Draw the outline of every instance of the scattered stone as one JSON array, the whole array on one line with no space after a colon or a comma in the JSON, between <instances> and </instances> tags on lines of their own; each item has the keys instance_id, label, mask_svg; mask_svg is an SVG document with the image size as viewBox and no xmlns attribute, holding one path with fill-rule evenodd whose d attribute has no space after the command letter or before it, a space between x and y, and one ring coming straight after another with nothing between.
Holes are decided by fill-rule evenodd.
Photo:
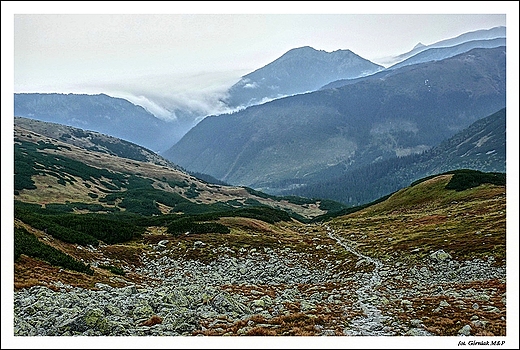
<instances>
[{"instance_id":1,"label":"scattered stone","mask_svg":"<svg viewBox=\"0 0 520 350\"><path fill-rule=\"evenodd\" d=\"M471 330L472 330L470 326L469 325L465 325L465 326L461 328L458 332L460 334L464 336L469 336L471 334Z\"/></svg>"},{"instance_id":2,"label":"scattered stone","mask_svg":"<svg viewBox=\"0 0 520 350\"><path fill-rule=\"evenodd\" d=\"M401 304L407 307L411 307L412 306L412 302L408 300L403 300L402 299Z\"/></svg>"},{"instance_id":3,"label":"scattered stone","mask_svg":"<svg viewBox=\"0 0 520 350\"><path fill-rule=\"evenodd\" d=\"M406 336L431 336L431 334L425 330L424 329L416 328L412 328L405 333Z\"/></svg>"},{"instance_id":4,"label":"scattered stone","mask_svg":"<svg viewBox=\"0 0 520 350\"><path fill-rule=\"evenodd\" d=\"M198 248L202 247L206 245L207 244L201 241L195 241L194 244L194 248Z\"/></svg>"},{"instance_id":5,"label":"scattered stone","mask_svg":"<svg viewBox=\"0 0 520 350\"><path fill-rule=\"evenodd\" d=\"M21 336L180 336L192 335L194 331L214 331L230 335L231 326L255 316L267 319L293 314L295 305L308 317L319 312L332 312L345 318L334 325L320 325L314 330L321 335L335 335L334 329L344 328L343 335L401 335L420 336L431 335L414 313L412 300L416 302L417 310L422 307L420 300L421 296L448 298L440 301L437 311L447 307L468 305L467 300L479 300L478 309L490 312L501 312L498 307L490 305L491 294L482 293L478 288L463 290L455 289L454 284L480 280L497 279L505 281L505 267L493 266L489 259L457 262L441 250L430 254L430 258L416 264L415 272L405 264L398 262L392 267L352 249L350 260L324 260L313 266L307 254L298 253L291 249L241 248L234 251L224 246L213 248L214 259L207 263L173 257L166 248L160 253L152 250L140 256L142 264L137 267L128 267L128 271L150 278L150 282L145 278L141 284L117 288L97 282L92 291L56 282L52 289L40 286L22 289L14 293L14 335ZM484 328L488 322L473 316L470 324L459 329L461 335L470 335L473 328ZM350 273L344 267L346 263L363 265L362 272ZM234 334L247 334L256 324L250 320ZM195 240L193 247L204 247L206 243ZM406 314L409 324L403 323L399 313ZM158 242L158 246L168 246L165 240ZM504 303L506 296L504 292L501 296ZM265 328L274 328L266 322Z\"/></svg>"},{"instance_id":6,"label":"scattered stone","mask_svg":"<svg viewBox=\"0 0 520 350\"><path fill-rule=\"evenodd\" d=\"M439 303L439 307L449 307L450 305L447 301L443 300Z\"/></svg>"},{"instance_id":7,"label":"scattered stone","mask_svg":"<svg viewBox=\"0 0 520 350\"><path fill-rule=\"evenodd\" d=\"M413 327L417 327L416 328L421 326L422 325L422 321L418 319L412 319L411 321L410 319L410 323Z\"/></svg>"},{"instance_id":8,"label":"scattered stone","mask_svg":"<svg viewBox=\"0 0 520 350\"><path fill-rule=\"evenodd\" d=\"M166 248L166 246L169 241L167 240L162 240L158 242L157 245L162 248Z\"/></svg>"}]
</instances>

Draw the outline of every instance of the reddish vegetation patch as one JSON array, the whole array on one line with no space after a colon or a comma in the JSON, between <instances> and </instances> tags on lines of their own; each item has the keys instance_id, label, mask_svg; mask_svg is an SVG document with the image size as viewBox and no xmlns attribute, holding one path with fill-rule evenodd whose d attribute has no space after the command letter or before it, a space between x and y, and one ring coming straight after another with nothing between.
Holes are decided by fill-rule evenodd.
<instances>
[{"instance_id":1,"label":"reddish vegetation patch","mask_svg":"<svg viewBox=\"0 0 520 350\"><path fill-rule=\"evenodd\" d=\"M249 318L238 321L229 320L225 318L213 319L206 319L201 322L202 330L195 331L193 335L219 336L224 335L269 336L320 336L323 330L333 331L335 335L341 335L346 324L353 318L361 315L361 313L352 309L352 300L343 300L338 304L333 304L322 300L321 302L313 303L314 307L303 312L301 302L283 302L284 313L271 318L266 318L260 314L253 315ZM284 285L271 286L259 285L254 286L246 285L227 285L222 288L231 293L246 296L251 301L267 295L273 298L280 292L291 286ZM331 283L320 285L300 284L293 286L299 290L300 296L308 300L313 293L320 292L330 292L335 289L345 288L345 284ZM272 315L276 315L276 310L271 306L264 309Z\"/></svg>"},{"instance_id":2,"label":"reddish vegetation patch","mask_svg":"<svg viewBox=\"0 0 520 350\"><path fill-rule=\"evenodd\" d=\"M90 289L94 288L95 283L99 282L111 285L115 287L122 287L127 284L109 279L111 274L101 269L95 269L94 275L91 276L73 271L58 268L40 260L32 258L22 255L14 265L14 289L17 290L38 285L42 285L54 290L58 290L54 283L59 282L75 287Z\"/></svg>"},{"instance_id":3,"label":"reddish vegetation patch","mask_svg":"<svg viewBox=\"0 0 520 350\"><path fill-rule=\"evenodd\" d=\"M156 315L153 315L152 317L145 321L139 324L139 326L147 326L149 327L157 324L161 324L163 320L162 318Z\"/></svg>"},{"instance_id":4,"label":"reddish vegetation patch","mask_svg":"<svg viewBox=\"0 0 520 350\"><path fill-rule=\"evenodd\" d=\"M421 319L425 329L436 335L445 336L458 336L461 329L466 325L471 326L471 336L506 336L506 307L502 300L502 296L506 289L506 285L497 280L489 280L445 286L445 289L454 290L462 295L470 289L476 291L477 295L472 297L450 297L442 295L436 296L429 296L409 299L413 304L413 308L396 315L403 323L409 324L412 319ZM477 296L484 293L489 296L489 300L482 300ZM395 303L391 309L398 310L401 306ZM450 306L439 307L442 302L446 302Z\"/></svg>"},{"instance_id":5,"label":"reddish vegetation patch","mask_svg":"<svg viewBox=\"0 0 520 350\"><path fill-rule=\"evenodd\" d=\"M225 225L228 225L243 228L241 229L252 230L256 232L256 233L273 232L273 230L268 223L263 221L254 219L237 217L225 217L220 219L220 222Z\"/></svg>"},{"instance_id":6,"label":"reddish vegetation patch","mask_svg":"<svg viewBox=\"0 0 520 350\"><path fill-rule=\"evenodd\" d=\"M414 220L414 224L425 225L438 224L442 223L446 221L446 215L428 215L430 216L425 216Z\"/></svg>"},{"instance_id":7,"label":"reddish vegetation patch","mask_svg":"<svg viewBox=\"0 0 520 350\"><path fill-rule=\"evenodd\" d=\"M111 259L116 259L120 261L123 261L130 265L136 266L140 266L141 264L140 254L142 253L142 249L137 248L127 245L110 245L103 248L103 255Z\"/></svg>"}]
</instances>

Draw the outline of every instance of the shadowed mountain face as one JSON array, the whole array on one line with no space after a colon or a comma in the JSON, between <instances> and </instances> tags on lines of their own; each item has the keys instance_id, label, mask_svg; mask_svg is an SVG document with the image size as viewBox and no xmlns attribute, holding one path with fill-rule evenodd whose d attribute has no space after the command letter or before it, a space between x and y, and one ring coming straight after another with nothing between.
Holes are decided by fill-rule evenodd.
<instances>
[{"instance_id":1,"label":"shadowed mountain face","mask_svg":"<svg viewBox=\"0 0 520 350\"><path fill-rule=\"evenodd\" d=\"M77 94L54 94L24 93L14 95L14 115L48 122L52 122L98 132L120 138L140 145L157 152L164 150L171 146L178 133L176 125L157 118L142 107L135 105L124 99L111 97L104 94L95 95Z\"/></svg>"},{"instance_id":2,"label":"shadowed mountain face","mask_svg":"<svg viewBox=\"0 0 520 350\"><path fill-rule=\"evenodd\" d=\"M418 64L376 74L335 89L330 89L284 98L228 115L208 117L191 130L175 145L165 153L165 157L191 171L206 173L229 183L261 188L288 180L294 183L341 163L349 171L381 160L423 152L455 134L479 119L490 115L505 106L505 46L491 49L477 49L440 61Z\"/></svg>"},{"instance_id":3,"label":"shadowed mountain face","mask_svg":"<svg viewBox=\"0 0 520 350\"><path fill-rule=\"evenodd\" d=\"M345 171L347 167L343 164L328 168L298 183L281 183L269 189L263 188L263 190L281 195L295 195L309 197L329 198L350 205L358 205L370 202L395 191L407 185L420 178L456 169L470 169L487 172L506 172L506 111L503 109L493 114L478 120L470 126L439 145L423 153L376 162L352 171Z\"/></svg>"},{"instance_id":4,"label":"shadowed mountain face","mask_svg":"<svg viewBox=\"0 0 520 350\"><path fill-rule=\"evenodd\" d=\"M225 102L232 107L253 105L284 96L313 91L330 82L340 79L349 79L372 74L385 68L358 56L349 50L339 50L329 53L322 50L316 50L308 46L290 50L278 59L259 69L242 77L240 81L231 87L228 92L229 96Z\"/></svg>"}]
</instances>

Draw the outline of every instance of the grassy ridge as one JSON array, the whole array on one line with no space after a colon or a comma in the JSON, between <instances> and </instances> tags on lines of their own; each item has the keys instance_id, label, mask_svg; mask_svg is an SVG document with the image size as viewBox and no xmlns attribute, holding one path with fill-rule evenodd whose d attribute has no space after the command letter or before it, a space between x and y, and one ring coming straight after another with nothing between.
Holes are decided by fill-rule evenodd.
<instances>
[{"instance_id":1,"label":"grassy ridge","mask_svg":"<svg viewBox=\"0 0 520 350\"><path fill-rule=\"evenodd\" d=\"M485 182L478 186L461 189L473 183L470 177L461 177L469 180L455 190L449 189L448 185L456 175L451 173L427 178L393 194L386 200L349 215L336 217L329 223L349 236L349 238L359 243L362 251L368 255L384 259L393 259L406 260L423 258L435 250L443 249L458 259L481 258L492 256L501 263L505 263L506 245L506 198L504 186ZM384 242L384 244L374 244L374 242Z\"/></svg>"},{"instance_id":2,"label":"grassy ridge","mask_svg":"<svg viewBox=\"0 0 520 350\"><path fill-rule=\"evenodd\" d=\"M446 175L453 174L453 176L445 188L451 190L461 191L478 186L485 183L506 186L506 173L488 172L484 172L468 169L459 169L445 172L439 175ZM414 186L437 176L439 174L426 177L413 182L410 186Z\"/></svg>"},{"instance_id":3,"label":"grassy ridge","mask_svg":"<svg viewBox=\"0 0 520 350\"><path fill-rule=\"evenodd\" d=\"M433 175L415 181L407 188L400 191L406 191L406 196L402 196L401 200L399 196L394 196L388 205L388 209L393 206L395 207L410 206L429 201L435 201L447 195L441 190L453 190L459 192L485 184L491 184L501 186L506 186L506 173L484 172L467 169L460 169L446 172L441 174ZM310 222L317 222L326 221L335 217L351 214L385 201L398 192L389 194L369 203L340 210L330 212L315 218ZM431 186L417 187L420 184L440 176L447 176L452 175L448 183L444 184L438 183Z\"/></svg>"}]
</instances>

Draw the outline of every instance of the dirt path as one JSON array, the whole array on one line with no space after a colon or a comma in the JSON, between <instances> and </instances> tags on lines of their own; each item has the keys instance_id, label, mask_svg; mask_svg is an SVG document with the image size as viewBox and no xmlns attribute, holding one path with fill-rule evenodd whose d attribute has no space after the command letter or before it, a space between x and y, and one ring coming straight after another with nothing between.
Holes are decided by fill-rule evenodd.
<instances>
[{"instance_id":1,"label":"dirt path","mask_svg":"<svg viewBox=\"0 0 520 350\"><path fill-rule=\"evenodd\" d=\"M381 310L377 307L379 296L376 287L381 284L381 277L379 272L383 265L380 261L365 255L357 251L344 240L335 235L334 230L325 225L329 237L335 241L349 252L357 256L360 260L368 263L374 265L373 271L369 274L363 274L360 283L361 286L356 292L358 299L357 303L365 315L351 320L350 329L345 330L345 335L380 336L391 336L396 334L394 332L385 330L384 323L388 317L382 315Z\"/></svg>"}]
</instances>

